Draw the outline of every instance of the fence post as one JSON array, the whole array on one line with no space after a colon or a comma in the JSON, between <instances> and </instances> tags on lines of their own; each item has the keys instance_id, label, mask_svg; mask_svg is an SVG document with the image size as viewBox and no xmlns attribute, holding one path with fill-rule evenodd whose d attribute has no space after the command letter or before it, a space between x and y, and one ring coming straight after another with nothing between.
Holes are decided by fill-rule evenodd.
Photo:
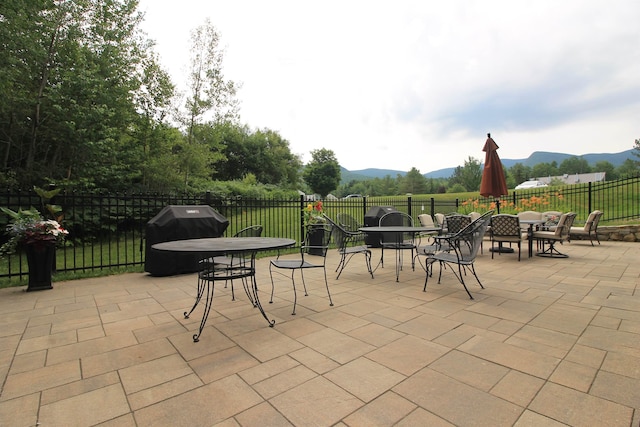
<instances>
[{"instance_id":1,"label":"fence post","mask_svg":"<svg viewBox=\"0 0 640 427\"><path fill-rule=\"evenodd\" d=\"M363 206L362 204L363 212L363 219L366 216L367 212L367 196L365 196L362 198L363 202Z\"/></svg>"},{"instance_id":2,"label":"fence post","mask_svg":"<svg viewBox=\"0 0 640 427\"><path fill-rule=\"evenodd\" d=\"M435 213L435 199L432 197L431 196L430 203L430 211L432 218L434 217Z\"/></svg>"},{"instance_id":3,"label":"fence post","mask_svg":"<svg viewBox=\"0 0 640 427\"><path fill-rule=\"evenodd\" d=\"M301 194L299 197L300 197L300 207L299 211L300 219L300 231L301 241L305 238L304 217L305 202L305 198L306 196Z\"/></svg>"},{"instance_id":4,"label":"fence post","mask_svg":"<svg viewBox=\"0 0 640 427\"><path fill-rule=\"evenodd\" d=\"M408 210L408 215L411 216L412 216L412 196L408 196L407 198Z\"/></svg>"},{"instance_id":5,"label":"fence post","mask_svg":"<svg viewBox=\"0 0 640 427\"><path fill-rule=\"evenodd\" d=\"M588 209L587 216L591 211L592 213L592 183L590 180L588 183Z\"/></svg>"}]
</instances>

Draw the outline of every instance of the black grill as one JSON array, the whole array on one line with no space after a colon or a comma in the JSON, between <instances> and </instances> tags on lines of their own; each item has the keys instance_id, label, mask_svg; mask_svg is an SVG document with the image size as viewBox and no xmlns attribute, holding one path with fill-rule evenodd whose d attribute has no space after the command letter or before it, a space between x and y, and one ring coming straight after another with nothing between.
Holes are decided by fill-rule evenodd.
<instances>
[{"instance_id":1,"label":"black grill","mask_svg":"<svg viewBox=\"0 0 640 427\"><path fill-rule=\"evenodd\" d=\"M364 226L378 226L380 218L384 215L390 212L397 212L396 208L392 206L372 206L367 212L364 218ZM380 247L380 233L367 233L365 238L365 242L368 246L373 247Z\"/></svg>"},{"instance_id":2,"label":"black grill","mask_svg":"<svg viewBox=\"0 0 640 427\"><path fill-rule=\"evenodd\" d=\"M201 255L197 254L187 254L158 251L151 248L153 244L162 242L198 238L209 238L222 236L230 223L226 218L208 205L169 205L161 210L155 217L148 221L146 228L146 246L145 271L155 276L163 276L194 272L198 271L198 265Z\"/></svg>"}]
</instances>

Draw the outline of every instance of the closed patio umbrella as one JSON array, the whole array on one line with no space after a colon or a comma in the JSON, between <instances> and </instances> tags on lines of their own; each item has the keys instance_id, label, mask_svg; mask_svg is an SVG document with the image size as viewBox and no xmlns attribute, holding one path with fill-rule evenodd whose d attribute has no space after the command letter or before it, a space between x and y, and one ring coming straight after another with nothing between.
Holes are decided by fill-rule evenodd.
<instances>
[{"instance_id":1,"label":"closed patio umbrella","mask_svg":"<svg viewBox=\"0 0 640 427\"><path fill-rule=\"evenodd\" d=\"M487 140L483 149L485 152L485 161L480 188L480 194L484 197L492 196L497 199L496 202L497 212L500 213L500 196L509 194L508 192L502 164L497 152L498 146L488 132ZM513 248L507 248L502 246L502 241L496 251L504 253L507 252L513 252Z\"/></svg>"},{"instance_id":2,"label":"closed patio umbrella","mask_svg":"<svg viewBox=\"0 0 640 427\"><path fill-rule=\"evenodd\" d=\"M499 214L499 197L503 195L507 195L508 191L502 164L498 155L497 150L499 148L491 136L489 132L487 135L487 140L483 149L485 152L485 159L480 188L480 194L484 197L494 196L492 197L497 198L497 209Z\"/></svg>"}]
</instances>

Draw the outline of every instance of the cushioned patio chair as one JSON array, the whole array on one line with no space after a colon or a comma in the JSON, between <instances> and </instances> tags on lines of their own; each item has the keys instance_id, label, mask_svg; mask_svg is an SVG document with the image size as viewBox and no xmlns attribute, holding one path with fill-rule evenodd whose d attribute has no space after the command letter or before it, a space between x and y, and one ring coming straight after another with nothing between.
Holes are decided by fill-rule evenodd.
<instances>
[{"instance_id":1,"label":"cushioned patio chair","mask_svg":"<svg viewBox=\"0 0 640 427\"><path fill-rule=\"evenodd\" d=\"M294 299L292 315L296 315L297 295L295 277L295 271L299 269L304 290L304 295L308 296L304 275L304 270L313 269L323 269L324 281L330 304L328 305L333 306L331 295L329 290L326 272L326 257L330 242L332 233L332 226L329 224L317 224L307 227L306 234L304 239L298 248L300 254L295 258L281 257L279 252L276 259L270 261L269 270L272 286L270 303L273 303L273 299L275 286L274 284L273 273L278 273L287 276L278 270L287 270L291 272L290 276L294 293ZM315 255L311 255L310 252L314 253Z\"/></svg>"},{"instance_id":2,"label":"cushioned patio chair","mask_svg":"<svg viewBox=\"0 0 640 427\"><path fill-rule=\"evenodd\" d=\"M584 227L570 227L569 235L584 237L588 237L590 241L592 246L594 246L593 239L595 238L600 245L600 242L597 234L597 230L600 219L603 214L600 210L596 210L591 212L585 223Z\"/></svg>"},{"instance_id":3,"label":"cushioned patio chair","mask_svg":"<svg viewBox=\"0 0 640 427\"><path fill-rule=\"evenodd\" d=\"M537 253L538 256L557 258L566 258L569 256L560 252L556 247L557 243L563 244L562 243L569 240L569 232L576 216L572 211L561 215L555 230L551 231L534 231L532 238L542 244L542 251ZM548 244L548 248L544 247Z\"/></svg>"},{"instance_id":4,"label":"cushioned patio chair","mask_svg":"<svg viewBox=\"0 0 640 427\"><path fill-rule=\"evenodd\" d=\"M436 226L440 227L441 231L441 233L446 234L447 230L446 229L446 218L445 214L441 213L435 213L434 216L434 221L436 225Z\"/></svg>"},{"instance_id":5,"label":"cushioned patio chair","mask_svg":"<svg viewBox=\"0 0 640 427\"><path fill-rule=\"evenodd\" d=\"M421 214L417 216L419 221L422 227L427 227L438 228L433 218L428 214ZM420 238L424 237L428 238L432 236L439 235L441 230L437 230L433 231L421 232L419 235Z\"/></svg>"},{"instance_id":6,"label":"cushioned patio chair","mask_svg":"<svg viewBox=\"0 0 640 427\"><path fill-rule=\"evenodd\" d=\"M363 239L363 232L353 232L346 229L332 220L327 215L323 214L324 218L332 225L333 238L341 257L336 269L337 275L336 280L339 278L343 270L355 254L364 254L367 269L372 279L374 277L371 265L371 250L366 246L359 244Z\"/></svg>"},{"instance_id":7,"label":"cushioned patio chair","mask_svg":"<svg viewBox=\"0 0 640 427\"><path fill-rule=\"evenodd\" d=\"M557 211L546 211L541 213L542 218L546 222L540 226L541 230L546 230L553 231L557 225L559 219L563 212Z\"/></svg>"}]
</instances>

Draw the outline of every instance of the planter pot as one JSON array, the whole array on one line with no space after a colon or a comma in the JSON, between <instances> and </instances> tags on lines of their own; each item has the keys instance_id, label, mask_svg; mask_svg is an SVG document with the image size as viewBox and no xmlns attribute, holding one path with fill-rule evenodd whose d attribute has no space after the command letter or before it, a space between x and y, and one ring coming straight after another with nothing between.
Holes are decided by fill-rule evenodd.
<instances>
[{"instance_id":1,"label":"planter pot","mask_svg":"<svg viewBox=\"0 0 640 427\"><path fill-rule=\"evenodd\" d=\"M55 251L55 243L46 242L46 243L29 244L24 247L27 258L29 273L29 281L26 291L32 291L52 289L52 274Z\"/></svg>"},{"instance_id":2,"label":"planter pot","mask_svg":"<svg viewBox=\"0 0 640 427\"><path fill-rule=\"evenodd\" d=\"M317 248L309 248L307 252L311 255L323 256L323 249L320 247L323 246L324 228L325 227L321 224L313 226L309 226L307 230L308 235L307 244L311 246L320 246Z\"/></svg>"}]
</instances>

